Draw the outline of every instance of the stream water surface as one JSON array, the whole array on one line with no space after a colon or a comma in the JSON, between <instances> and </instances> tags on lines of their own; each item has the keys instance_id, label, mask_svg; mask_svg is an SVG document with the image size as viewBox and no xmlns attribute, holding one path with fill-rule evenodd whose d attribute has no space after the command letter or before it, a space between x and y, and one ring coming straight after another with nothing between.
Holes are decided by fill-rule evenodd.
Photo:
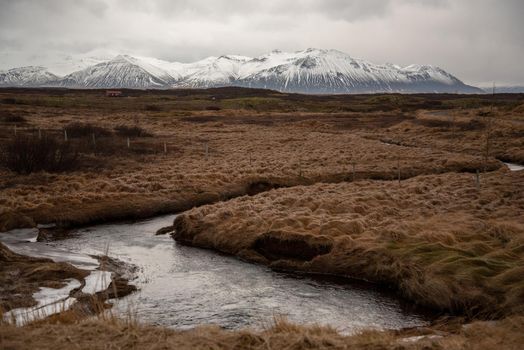
<instances>
[{"instance_id":1,"label":"stream water surface","mask_svg":"<svg viewBox=\"0 0 524 350\"><path fill-rule=\"evenodd\" d=\"M283 315L293 322L329 325L347 334L363 328L399 328L425 325L428 321L422 314L407 309L393 296L367 284L346 283L276 272L266 267L247 263L233 257L206 250L184 246L176 243L168 236L154 236L157 229L172 224L174 216L170 215L139 222L101 225L80 229L74 232L72 238L48 243L34 242L26 232L26 239L20 239L23 234L3 235L2 240L15 251L29 255L50 257L56 260L67 261L81 267L93 267L96 261L88 256L108 253L109 256L137 266L138 270L132 283L140 290L127 297L113 301L116 312L125 315L132 309L140 321L170 327L187 328L202 324L216 324L226 328L258 327L269 324L275 316Z\"/></svg>"}]
</instances>

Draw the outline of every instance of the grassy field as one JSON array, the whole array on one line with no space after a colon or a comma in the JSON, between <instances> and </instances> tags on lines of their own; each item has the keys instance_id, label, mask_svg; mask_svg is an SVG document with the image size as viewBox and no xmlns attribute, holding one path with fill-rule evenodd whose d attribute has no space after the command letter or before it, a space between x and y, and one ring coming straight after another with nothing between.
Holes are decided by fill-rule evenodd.
<instances>
[{"instance_id":1,"label":"grassy field","mask_svg":"<svg viewBox=\"0 0 524 350\"><path fill-rule=\"evenodd\" d=\"M124 91L125 98L109 98L99 90L31 89L0 89L0 231L46 223L69 227L120 219L137 218L188 210L175 221L175 238L182 243L211 248L279 269L345 275L388 285L409 301L455 316L450 321L427 328L394 332L367 332L350 338L325 328L299 326L280 321L263 331L226 331L208 326L182 332L105 319L84 321L64 316L20 328L0 325L0 347L16 349L61 347L100 348L112 347L157 348L277 349L334 348L447 348L517 348L522 342L524 286L524 172L509 172L500 161L524 163L524 95L361 95L309 96L248 89L227 88L202 90ZM60 284L72 269L46 261L21 257L0 246L0 278L11 296L19 292L20 298L8 300L16 306L31 306L31 293L40 285ZM48 268L57 273L33 273Z\"/></svg>"},{"instance_id":2,"label":"grassy field","mask_svg":"<svg viewBox=\"0 0 524 350\"><path fill-rule=\"evenodd\" d=\"M63 225L76 225L125 218L135 218L188 209L203 204L271 188L323 182L338 182L356 179L393 179L398 177L398 171L403 179L419 175L455 171L495 170L502 164L482 151L482 140L478 140L477 152L458 153L452 148L398 146L380 142L392 129L415 118L414 112L418 108L449 103L466 98L449 95L439 96L396 95L374 96L312 96L288 95L265 91L236 89L218 89L197 91L127 91L124 98L105 98L103 91L41 90L0 90L0 147L3 151L21 135L35 139L50 137L64 143L64 130L69 130L68 143L78 154L74 169L60 172L34 172L22 175L4 168L0 172L0 230L43 223L56 222ZM127 136L119 131L122 127L143 129L150 137ZM522 101L511 95L502 95L499 102L505 110ZM264 102L258 110L245 108L255 100ZM77 137L73 131L83 124L86 130ZM340 112L352 108L360 109L368 112ZM518 154L512 146L501 151ZM293 105L291 113L280 104ZM482 106L486 98L479 95L477 99Z\"/></svg>"}]
</instances>

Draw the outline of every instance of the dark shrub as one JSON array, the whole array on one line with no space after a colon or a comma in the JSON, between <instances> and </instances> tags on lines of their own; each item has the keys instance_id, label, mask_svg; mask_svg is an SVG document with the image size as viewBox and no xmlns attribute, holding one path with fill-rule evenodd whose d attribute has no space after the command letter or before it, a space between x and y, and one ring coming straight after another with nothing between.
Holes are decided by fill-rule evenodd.
<instances>
[{"instance_id":1,"label":"dark shrub","mask_svg":"<svg viewBox=\"0 0 524 350\"><path fill-rule=\"evenodd\" d=\"M162 108L160 106L156 105L148 104L149 105L145 105L145 110L148 111L158 112L162 111Z\"/></svg>"},{"instance_id":2,"label":"dark shrub","mask_svg":"<svg viewBox=\"0 0 524 350\"><path fill-rule=\"evenodd\" d=\"M413 120L413 123L424 126L424 127L435 128L441 128L446 129L451 128L452 124L449 120L433 119L417 119Z\"/></svg>"},{"instance_id":3,"label":"dark shrub","mask_svg":"<svg viewBox=\"0 0 524 350\"><path fill-rule=\"evenodd\" d=\"M491 111L479 111L478 114L478 116L484 117L489 116L492 114Z\"/></svg>"},{"instance_id":4,"label":"dark shrub","mask_svg":"<svg viewBox=\"0 0 524 350\"><path fill-rule=\"evenodd\" d=\"M458 128L462 131L466 131L481 130L485 128L485 123L481 121L474 119L473 119L468 122L462 122L456 123Z\"/></svg>"},{"instance_id":5,"label":"dark shrub","mask_svg":"<svg viewBox=\"0 0 524 350\"><path fill-rule=\"evenodd\" d=\"M25 123L27 122L26 118L20 115L17 115L9 112L4 112L0 118L0 121L7 123Z\"/></svg>"},{"instance_id":6,"label":"dark shrub","mask_svg":"<svg viewBox=\"0 0 524 350\"><path fill-rule=\"evenodd\" d=\"M205 110L214 111L218 111L222 109L218 106L207 106L206 105Z\"/></svg>"},{"instance_id":7,"label":"dark shrub","mask_svg":"<svg viewBox=\"0 0 524 350\"><path fill-rule=\"evenodd\" d=\"M468 131L481 130L485 128L485 123L479 120L473 119L467 122L457 121L458 122L453 122L449 120L433 119L416 119L412 122L426 127L435 128L446 129L457 128L462 131Z\"/></svg>"},{"instance_id":8,"label":"dark shrub","mask_svg":"<svg viewBox=\"0 0 524 350\"><path fill-rule=\"evenodd\" d=\"M107 136L111 135L111 131L99 126L96 126L91 124L87 124L75 122L75 123L68 124L65 128L67 132L68 137L75 138L85 137L89 137L94 134L96 137Z\"/></svg>"},{"instance_id":9,"label":"dark shrub","mask_svg":"<svg viewBox=\"0 0 524 350\"><path fill-rule=\"evenodd\" d=\"M78 154L75 148L71 143L60 141L51 137L46 137L42 138L20 135L6 142L0 149L0 164L5 167L15 172L22 174L27 174L38 171L59 172L75 169L78 165Z\"/></svg>"},{"instance_id":10,"label":"dark shrub","mask_svg":"<svg viewBox=\"0 0 524 350\"><path fill-rule=\"evenodd\" d=\"M1 100L3 104L16 104L16 99L12 98L5 98Z\"/></svg>"},{"instance_id":11,"label":"dark shrub","mask_svg":"<svg viewBox=\"0 0 524 350\"><path fill-rule=\"evenodd\" d=\"M153 136L152 134L148 132L144 129L138 126L131 126L121 125L114 128L114 129L118 135L125 137L149 137Z\"/></svg>"}]
</instances>

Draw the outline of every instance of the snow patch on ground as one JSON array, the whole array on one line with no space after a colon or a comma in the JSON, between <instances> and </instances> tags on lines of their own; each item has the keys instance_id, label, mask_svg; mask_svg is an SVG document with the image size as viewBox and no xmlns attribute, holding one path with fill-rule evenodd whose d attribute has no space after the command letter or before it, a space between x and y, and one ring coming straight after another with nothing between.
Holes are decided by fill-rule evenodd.
<instances>
[{"instance_id":1,"label":"snow patch on ground","mask_svg":"<svg viewBox=\"0 0 524 350\"><path fill-rule=\"evenodd\" d=\"M80 287L81 283L75 279L69 279L67 283L64 287L56 289L54 288L41 287L39 291L33 294L33 298L37 301L37 305L29 308L20 308L14 309L6 313L3 317L5 321L14 323L17 325L23 325L35 320L43 318L53 314L67 310L76 302L76 298L69 297L70 292L74 289Z\"/></svg>"},{"instance_id":2,"label":"snow patch on ground","mask_svg":"<svg viewBox=\"0 0 524 350\"><path fill-rule=\"evenodd\" d=\"M91 272L91 274L85 278L85 285L82 290L83 293L92 294L98 293L98 292L106 290L109 286L112 280L112 273L107 271L102 271L96 270Z\"/></svg>"}]
</instances>

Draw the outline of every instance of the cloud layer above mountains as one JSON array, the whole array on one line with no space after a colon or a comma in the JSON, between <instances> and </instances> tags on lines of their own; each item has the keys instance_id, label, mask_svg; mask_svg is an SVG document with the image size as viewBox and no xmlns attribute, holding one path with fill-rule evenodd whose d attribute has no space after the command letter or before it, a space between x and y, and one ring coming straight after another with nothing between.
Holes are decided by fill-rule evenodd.
<instances>
[{"instance_id":1,"label":"cloud layer above mountains","mask_svg":"<svg viewBox=\"0 0 524 350\"><path fill-rule=\"evenodd\" d=\"M228 53L255 56L276 48L288 51L299 50L309 47L332 48L379 63L392 62L400 64L425 63L437 65L459 76L467 82L475 84L494 81L504 84L524 84L524 71L520 62L524 54L524 23L520 17L524 11L524 2L519 0L480 0L476 1L460 0L285 0L150 0L146 1L132 0L0 0L0 68L32 64L64 54L96 54L129 53L174 61L193 61L207 56Z\"/></svg>"}]
</instances>

